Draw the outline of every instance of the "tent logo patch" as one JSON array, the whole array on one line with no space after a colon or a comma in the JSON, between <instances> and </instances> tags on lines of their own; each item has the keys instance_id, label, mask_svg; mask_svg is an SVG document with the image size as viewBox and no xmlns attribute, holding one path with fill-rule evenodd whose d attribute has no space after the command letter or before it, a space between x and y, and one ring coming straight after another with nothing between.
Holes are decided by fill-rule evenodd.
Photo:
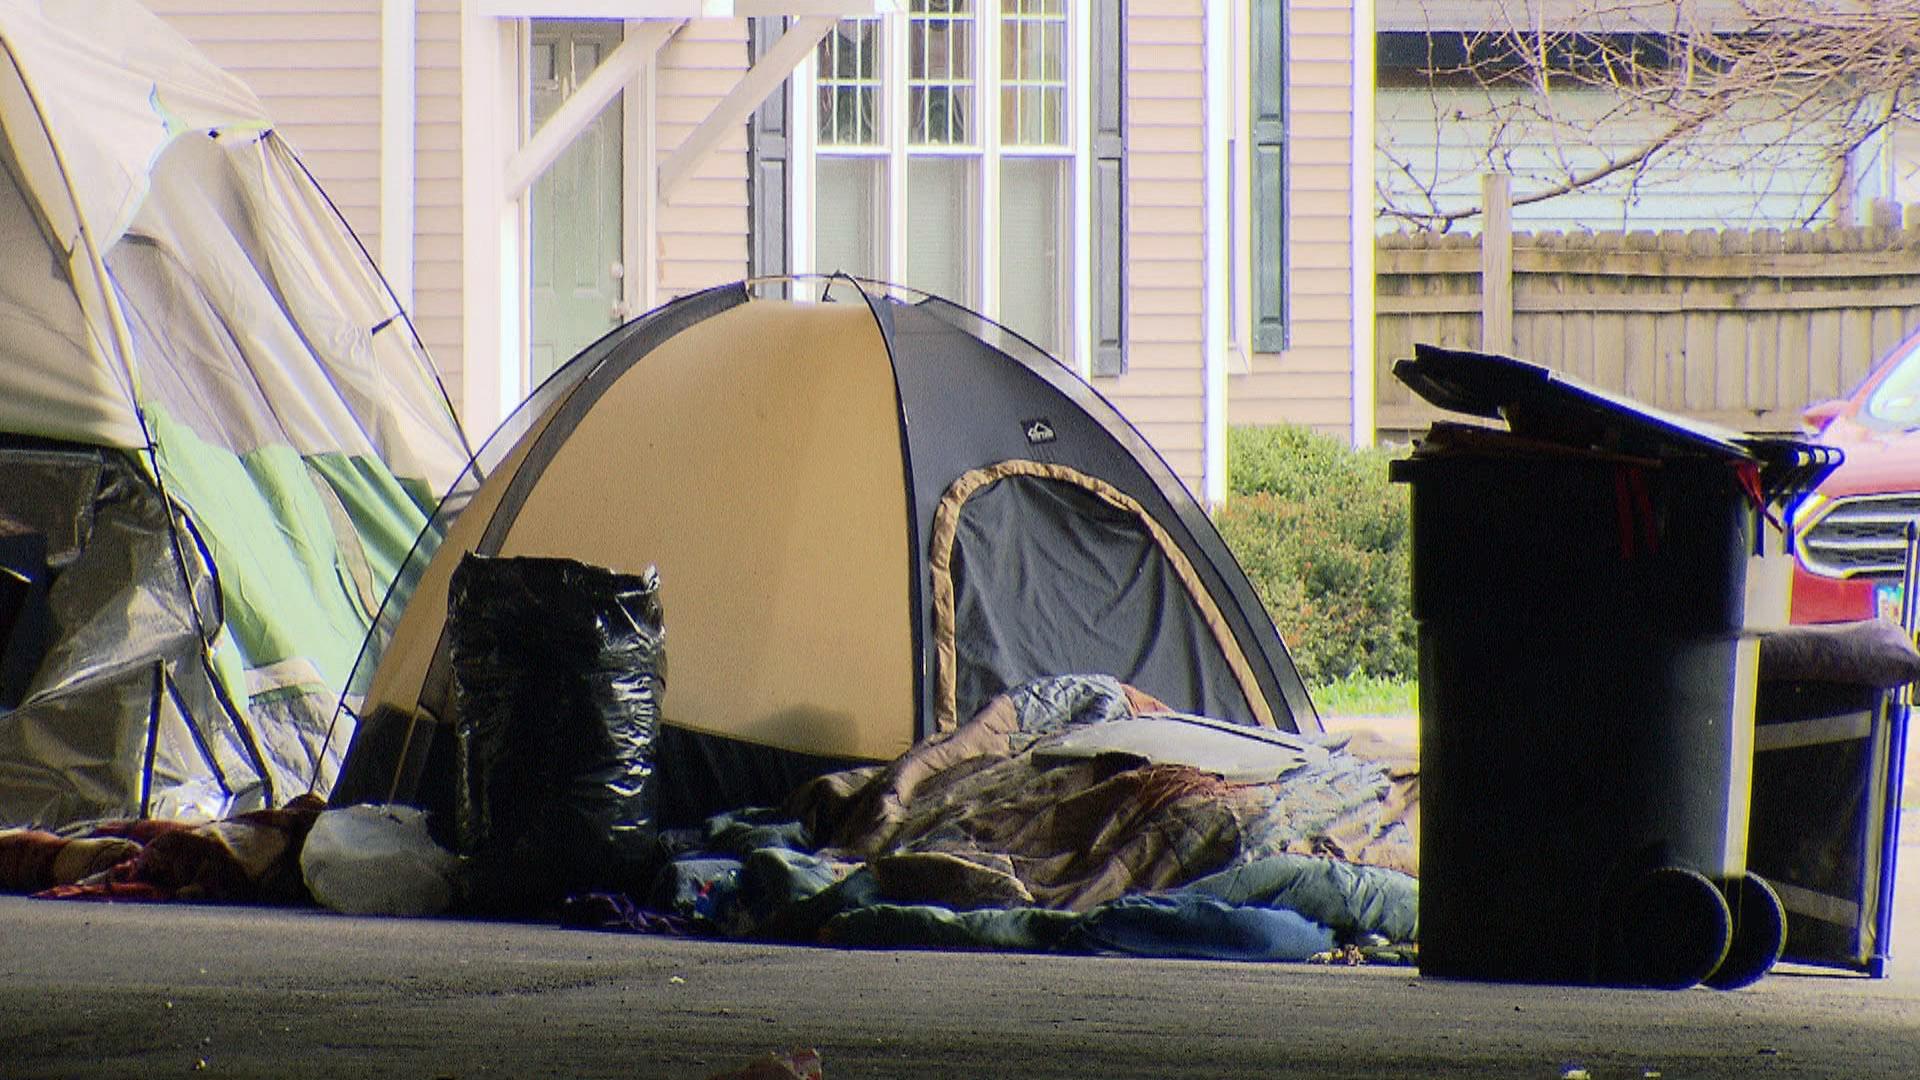
<instances>
[{"instance_id":1,"label":"tent logo patch","mask_svg":"<svg viewBox=\"0 0 1920 1080\"><path fill-rule=\"evenodd\" d=\"M1049 421L1045 418L1034 418L1023 422L1026 440L1032 445L1038 445L1053 442L1057 437L1055 430Z\"/></svg>"}]
</instances>

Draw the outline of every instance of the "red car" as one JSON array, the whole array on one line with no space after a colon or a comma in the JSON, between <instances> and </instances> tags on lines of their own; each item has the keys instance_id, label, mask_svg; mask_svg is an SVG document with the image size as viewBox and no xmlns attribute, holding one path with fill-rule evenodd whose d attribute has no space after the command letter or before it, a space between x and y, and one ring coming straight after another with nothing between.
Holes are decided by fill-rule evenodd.
<instances>
[{"instance_id":1,"label":"red car","mask_svg":"<svg viewBox=\"0 0 1920 1080\"><path fill-rule=\"evenodd\" d=\"M1801 504L1792 521L1797 554L1791 595L1792 623L1846 622L1881 615L1899 619L1900 576L1904 566L1907 525L1920 518L1920 333L1895 347L1847 397L1815 404L1804 413L1805 424L1821 442L1843 450L1845 461Z\"/></svg>"}]
</instances>

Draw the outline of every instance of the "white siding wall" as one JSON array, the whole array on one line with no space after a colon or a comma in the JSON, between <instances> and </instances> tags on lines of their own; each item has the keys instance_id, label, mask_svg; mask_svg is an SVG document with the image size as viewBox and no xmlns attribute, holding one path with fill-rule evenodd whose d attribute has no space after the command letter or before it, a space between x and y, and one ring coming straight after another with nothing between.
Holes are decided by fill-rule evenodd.
<instances>
[{"instance_id":1,"label":"white siding wall","mask_svg":"<svg viewBox=\"0 0 1920 1080\"><path fill-rule=\"evenodd\" d=\"M1831 215L1835 207L1828 199L1838 168L1805 132L1752 122L1721 126L1692 158L1656 157L1645 169L1625 171L1582 191L1514 208L1514 227L1522 231L1797 227L1810 218ZM1442 209L1479 206L1481 161L1497 135L1487 117L1490 105L1505 111L1515 102L1516 91L1384 89L1376 95L1377 175L1396 206L1425 206L1420 190L1392 160L1411 162L1424 182L1433 184ZM1604 92L1568 88L1554 95L1550 108L1560 124L1511 125L1498 138L1510 155L1515 197L1549 189L1564 178L1567 162L1575 172L1594 170L1605 158L1637 151L1665 127L1655 119L1627 120L1617 115L1621 103ZM1455 230L1478 231L1478 217L1462 220ZM1382 217L1380 231L1398 231L1400 222Z\"/></svg>"},{"instance_id":2,"label":"white siding wall","mask_svg":"<svg viewBox=\"0 0 1920 1080\"><path fill-rule=\"evenodd\" d=\"M1669 29L1677 18L1705 29L1734 30L1752 25L1749 0L1687 0L1683 5L1671 0L1539 0L1378 0L1376 22L1381 31L1425 32L1429 30L1478 30L1541 27L1551 31L1574 29L1620 31Z\"/></svg>"},{"instance_id":3,"label":"white siding wall","mask_svg":"<svg viewBox=\"0 0 1920 1080\"><path fill-rule=\"evenodd\" d=\"M1892 200L1904 206L1920 203L1920 124L1909 122L1896 122L1890 129L1886 143L1868 160L1867 169L1874 174L1872 193L1874 197Z\"/></svg>"},{"instance_id":4,"label":"white siding wall","mask_svg":"<svg viewBox=\"0 0 1920 1080\"><path fill-rule=\"evenodd\" d=\"M1235 424L1298 423L1346 438L1353 422L1352 167L1353 8L1350 0L1291 0L1287 14L1288 70L1288 235L1289 347L1284 353L1254 355L1248 372L1229 379L1229 422Z\"/></svg>"}]
</instances>

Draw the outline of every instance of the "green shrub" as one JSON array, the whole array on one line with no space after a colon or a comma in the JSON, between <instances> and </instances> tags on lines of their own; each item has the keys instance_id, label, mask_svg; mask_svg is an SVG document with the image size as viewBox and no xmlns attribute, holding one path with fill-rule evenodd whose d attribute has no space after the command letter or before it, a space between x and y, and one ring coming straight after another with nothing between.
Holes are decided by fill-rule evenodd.
<instances>
[{"instance_id":1,"label":"green shrub","mask_svg":"<svg viewBox=\"0 0 1920 1080\"><path fill-rule=\"evenodd\" d=\"M1354 450L1339 440L1294 426L1234 428L1229 435L1230 498L1215 514L1215 523L1256 587L1309 686L1358 677L1411 681L1416 677L1417 655L1410 604L1407 492L1386 479L1392 453L1379 450Z\"/></svg>"}]
</instances>

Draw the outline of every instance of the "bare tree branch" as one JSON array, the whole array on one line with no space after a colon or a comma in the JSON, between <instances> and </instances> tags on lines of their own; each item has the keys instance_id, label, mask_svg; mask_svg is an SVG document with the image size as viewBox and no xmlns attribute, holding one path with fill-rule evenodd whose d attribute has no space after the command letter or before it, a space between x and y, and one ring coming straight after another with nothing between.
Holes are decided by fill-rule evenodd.
<instances>
[{"instance_id":1,"label":"bare tree branch","mask_svg":"<svg viewBox=\"0 0 1920 1080\"><path fill-rule=\"evenodd\" d=\"M1515 205L1528 205L1585 192L1607 192L1623 198L1661 184L1682 185L1708 171L1739 172L1755 184L1797 177L1802 189L1789 191L1810 219L1843 205L1850 184L1848 164L1899 124L1920 121L1920 0L1534 0L1482 0L1478 26L1438 26L1429 10L1427 66L1421 74L1432 125L1424 137L1405 113L1381 125L1380 152L1391 168L1381 187L1380 215L1416 227L1442 230L1479 214L1477 174L1495 169L1512 173Z\"/></svg>"}]
</instances>

